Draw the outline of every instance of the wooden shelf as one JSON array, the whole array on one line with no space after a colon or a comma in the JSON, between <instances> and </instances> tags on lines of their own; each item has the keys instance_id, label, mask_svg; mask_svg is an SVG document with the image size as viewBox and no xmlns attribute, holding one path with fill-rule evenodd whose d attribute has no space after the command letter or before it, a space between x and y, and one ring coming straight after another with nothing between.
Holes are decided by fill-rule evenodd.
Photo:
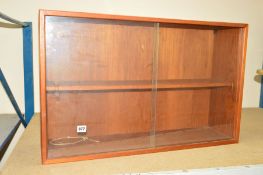
<instances>
[{"instance_id":1,"label":"wooden shelf","mask_svg":"<svg viewBox=\"0 0 263 175\"><path fill-rule=\"evenodd\" d=\"M49 85L45 88L48 92L57 91L108 91L129 90L151 90L155 88L162 90L169 89L178 89L199 88L205 88L226 87L232 87L232 82L213 81L209 80L205 80L201 79L203 80L159 80L156 85L154 82L150 81L105 81L89 82L63 83L59 83L59 85ZM53 83L49 83L47 84L51 84Z\"/></svg>"}]
</instances>

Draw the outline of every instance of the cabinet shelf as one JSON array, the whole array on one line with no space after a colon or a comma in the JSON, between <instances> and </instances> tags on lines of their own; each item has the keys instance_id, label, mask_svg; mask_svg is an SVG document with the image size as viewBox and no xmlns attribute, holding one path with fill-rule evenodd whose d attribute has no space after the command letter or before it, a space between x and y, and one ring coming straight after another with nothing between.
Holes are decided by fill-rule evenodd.
<instances>
[{"instance_id":1,"label":"cabinet shelf","mask_svg":"<svg viewBox=\"0 0 263 175\"><path fill-rule=\"evenodd\" d=\"M232 82L214 81L209 80L205 80L201 79L203 80L158 80L158 84L155 84L151 81L117 81L99 81L95 82L67 83L61 83L58 85L48 85L46 89L48 92L57 91L109 91L130 90L151 90L155 88L160 89L158 90L178 89L199 88L206 88L227 87L232 87ZM49 83L47 84L51 84L53 83Z\"/></svg>"}]
</instances>

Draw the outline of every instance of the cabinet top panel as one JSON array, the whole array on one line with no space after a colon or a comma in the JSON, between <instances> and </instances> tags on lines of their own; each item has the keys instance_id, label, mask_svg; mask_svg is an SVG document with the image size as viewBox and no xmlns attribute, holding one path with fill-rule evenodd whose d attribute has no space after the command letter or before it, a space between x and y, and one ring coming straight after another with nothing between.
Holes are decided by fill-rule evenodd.
<instances>
[{"instance_id":1,"label":"cabinet top panel","mask_svg":"<svg viewBox=\"0 0 263 175\"><path fill-rule=\"evenodd\" d=\"M248 26L248 24L243 23L239 23L219 22L202 21L190 20L180 20L178 19L160 18L145 17L131 16L116 15L104 14L91 13L81 12L69 12L65 11L45 10L40 10L39 14L41 19L46 16L53 16L70 17L85 18L104 19L133 21L150 22L167 23L180 25L184 25L187 27L195 27L216 29L225 28L243 28Z\"/></svg>"}]
</instances>

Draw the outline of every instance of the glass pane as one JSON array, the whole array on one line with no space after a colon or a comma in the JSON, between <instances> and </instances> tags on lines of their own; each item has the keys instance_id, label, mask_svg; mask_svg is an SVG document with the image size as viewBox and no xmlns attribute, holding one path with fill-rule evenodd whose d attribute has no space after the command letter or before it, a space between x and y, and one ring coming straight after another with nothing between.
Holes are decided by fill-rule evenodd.
<instances>
[{"instance_id":1,"label":"glass pane","mask_svg":"<svg viewBox=\"0 0 263 175\"><path fill-rule=\"evenodd\" d=\"M154 36L155 31L153 23L76 18L62 17L46 17L46 58L47 110L48 158L54 158L70 156L83 155L143 148L147 148L151 146L150 138L152 131L152 83Z\"/></svg>"},{"instance_id":2,"label":"glass pane","mask_svg":"<svg viewBox=\"0 0 263 175\"><path fill-rule=\"evenodd\" d=\"M157 102L156 146L173 145L177 145L203 142L219 140L230 139L232 135L233 128L231 119L233 115L232 111L227 111L232 103L232 99L227 88L204 88L200 89L190 88L186 89L163 91L158 91ZM224 104L219 106L213 106L213 99Z\"/></svg>"},{"instance_id":3,"label":"glass pane","mask_svg":"<svg viewBox=\"0 0 263 175\"><path fill-rule=\"evenodd\" d=\"M233 135L234 105L235 105L233 88L234 78L230 73L235 71L235 67L226 68L228 73L221 74L222 66L220 69L218 65L225 65L224 61L231 58L224 58L225 54L230 51L220 47L222 41L232 43L225 37L218 35L219 31L210 27L196 28L192 26L165 24L160 25L159 38L158 70L157 81L156 120L156 146L175 145L181 145L206 142L211 141L232 139ZM229 74L231 78L224 75Z\"/></svg>"}]
</instances>

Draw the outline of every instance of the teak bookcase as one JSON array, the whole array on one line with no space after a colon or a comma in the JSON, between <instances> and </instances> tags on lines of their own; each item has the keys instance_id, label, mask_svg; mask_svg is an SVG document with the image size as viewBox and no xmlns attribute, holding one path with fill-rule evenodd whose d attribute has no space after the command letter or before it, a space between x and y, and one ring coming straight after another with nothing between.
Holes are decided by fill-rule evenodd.
<instances>
[{"instance_id":1,"label":"teak bookcase","mask_svg":"<svg viewBox=\"0 0 263 175\"><path fill-rule=\"evenodd\" d=\"M42 160L44 164L138 154L234 143L238 142L239 134L246 45L248 25L236 23L193 21L142 17L107 15L86 13L40 10L40 56L41 124ZM86 127L86 132L77 132L77 127Z\"/></svg>"}]
</instances>

